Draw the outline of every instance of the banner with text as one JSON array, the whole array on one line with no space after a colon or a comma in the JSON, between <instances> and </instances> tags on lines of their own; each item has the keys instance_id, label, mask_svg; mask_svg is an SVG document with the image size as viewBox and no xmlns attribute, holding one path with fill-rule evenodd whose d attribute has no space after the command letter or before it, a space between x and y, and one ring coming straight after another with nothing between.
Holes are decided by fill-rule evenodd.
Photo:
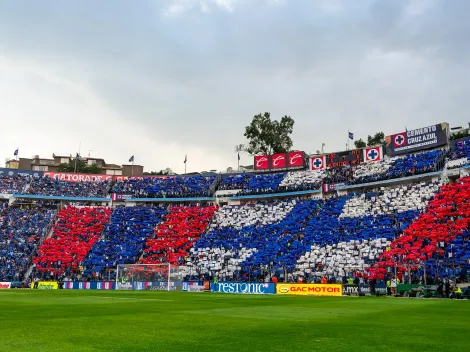
<instances>
[{"instance_id":1,"label":"banner with text","mask_svg":"<svg viewBox=\"0 0 470 352\"><path fill-rule=\"evenodd\" d=\"M305 153L302 151L294 151L296 152L282 153L271 155L254 156L254 170L259 172L280 171L302 169L304 169L306 165L305 160Z\"/></svg>"},{"instance_id":2,"label":"banner with text","mask_svg":"<svg viewBox=\"0 0 470 352\"><path fill-rule=\"evenodd\" d=\"M434 125L413 130L411 130L388 136L386 136L386 149L388 155L397 155L433 148L446 145L448 142L449 127L447 123L439 123L441 124Z\"/></svg>"},{"instance_id":3,"label":"banner with text","mask_svg":"<svg viewBox=\"0 0 470 352\"><path fill-rule=\"evenodd\" d=\"M0 176L3 177L7 177L28 176L32 176L39 177L43 176L44 172L43 171L25 170L16 169L8 168L0 168Z\"/></svg>"},{"instance_id":4,"label":"banner with text","mask_svg":"<svg viewBox=\"0 0 470 352\"><path fill-rule=\"evenodd\" d=\"M276 294L276 285L273 283L255 283L233 282L220 282L216 284L212 283L210 284L212 292L224 293L245 294Z\"/></svg>"},{"instance_id":5,"label":"banner with text","mask_svg":"<svg viewBox=\"0 0 470 352\"><path fill-rule=\"evenodd\" d=\"M342 296L342 284L298 284L282 283L276 285L276 294L293 295L302 295L325 296Z\"/></svg>"},{"instance_id":6,"label":"banner with text","mask_svg":"<svg viewBox=\"0 0 470 352\"><path fill-rule=\"evenodd\" d=\"M53 282L39 281L38 284L37 289L47 290L54 289L59 289L58 282Z\"/></svg>"},{"instance_id":7,"label":"banner with text","mask_svg":"<svg viewBox=\"0 0 470 352\"><path fill-rule=\"evenodd\" d=\"M0 282L0 289L10 289L11 287L11 282Z\"/></svg>"},{"instance_id":8,"label":"banner with text","mask_svg":"<svg viewBox=\"0 0 470 352\"><path fill-rule=\"evenodd\" d=\"M113 176L109 175L101 174L87 174L71 173L49 172L44 172L44 176L48 176L49 177L60 181L79 182L85 182L83 181L89 182L108 181L112 180Z\"/></svg>"},{"instance_id":9,"label":"banner with text","mask_svg":"<svg viewBox=\"0 0 470 352\"><path fill-rule=\"evenodd\" d=\"M134 197L133 195L119 194L114 193L111 195L112 200L115 201L122 201L122 202L126 200L126 199L130 199Z\"/></svg>"}]
</instances>

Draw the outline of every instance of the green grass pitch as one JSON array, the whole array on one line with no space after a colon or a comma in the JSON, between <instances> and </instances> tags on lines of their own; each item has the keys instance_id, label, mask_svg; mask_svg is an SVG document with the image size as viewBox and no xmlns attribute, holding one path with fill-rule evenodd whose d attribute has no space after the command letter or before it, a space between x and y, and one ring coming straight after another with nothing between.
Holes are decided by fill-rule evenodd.
<instances>
[{"instance_id":1,"label":"green grass pitch","mask_svg":"<svg viewBox=\"0 0 470 352\"><path fill-rule=\"evenodd\" d=\"M137 291L84 291L68 290L50 291L6 290L0 292L0 351L245 351L433 351L470 351L470 301L378 298L374 297L315 297L263 295L238 295L203 293Z\"/></svg>"}]
</instances>

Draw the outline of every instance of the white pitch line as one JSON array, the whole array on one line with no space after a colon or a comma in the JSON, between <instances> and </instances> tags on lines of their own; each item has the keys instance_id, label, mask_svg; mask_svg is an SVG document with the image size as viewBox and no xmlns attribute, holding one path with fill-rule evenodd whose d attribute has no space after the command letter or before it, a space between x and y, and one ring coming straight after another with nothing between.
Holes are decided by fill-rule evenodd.
<instances>
[{"instance_id":1,"label":"white pitch line","mask_svg":"<svg viewBox=\"0 0 470 352\"><path fill-rule=\"evenodd\" d=\"M96 296L92 298L103 298L112 299L129 300L133 300L150 301L155 301L170 302L174 300L155 299L151 299L135 298L117 297L100 296Z\"/></svg>"}]
</instances>

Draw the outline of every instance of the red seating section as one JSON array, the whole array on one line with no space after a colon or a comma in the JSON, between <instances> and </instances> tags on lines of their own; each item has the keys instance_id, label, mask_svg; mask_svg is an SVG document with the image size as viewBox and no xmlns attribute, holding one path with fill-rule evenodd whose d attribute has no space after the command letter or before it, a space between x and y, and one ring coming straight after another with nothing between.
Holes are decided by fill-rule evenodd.
<instances>
[{"instance_id":1,"label":"red seating section","mask_svg":"<svg viewBox=\"0 0 470 352\"><path fill-rule=\"evenodd\" d=\"M57 216L58 220L54 227L52 237L45 240L38 250L38 256L33 259L36 266L37 270L57 274L61 274L66 268L77 268L99 237L110 217L111 210L107 208L95 207L97 208L84 207L80 208L69 206L61 210Z\"/></svg>"},{"instance_id":2,"label":"red seating section","mask_svg":"<svg viewBox=\"0 0 470 352\"><path fill-rule=\"evenodd\" d=\"M183 263L190 249L203 233L217 208L216 206L210 206L204 207L195 206L191 207L171 207L169 214L165 216L164 221L155 228L155 238L147 240L145 245L144 256L140 261L145 264L152 264L165 263L176 264Z\"/></svg>"},{"instance_id":3,"label":"red seating section","mask_svg":"<svg viewBox=\"0 0 470 352\"><path fill-rule=\"evenodd\" d=\"M371 269L376 272L378 278L385 272L385 268L405 264L404 266L399 267L399 271L406 271L408 267L412 267L421 262L426 261L435 255L440 256L444 255L444 250L440 244L446 244L463 233L470 221L470 176L459 180L457 183L443 186L440 191L428 205L426 211L422 214L404 231L404 235L398 238L391 243L390 249L384 252L380 262L376 266L377 270Z\"/></svg>"}]
</instances>

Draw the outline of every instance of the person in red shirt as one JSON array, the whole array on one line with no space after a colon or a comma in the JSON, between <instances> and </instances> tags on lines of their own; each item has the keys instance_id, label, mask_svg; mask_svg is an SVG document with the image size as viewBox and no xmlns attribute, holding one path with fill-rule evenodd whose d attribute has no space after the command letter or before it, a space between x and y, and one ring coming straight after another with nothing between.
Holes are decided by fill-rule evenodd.
<instances>
[{"instance_id":1,"label":"person in red shirt","mask_svg":"<svg viewBox=\"0 0 470 352\"><path fill-rule=\"evenodd\" d=\"M326 275L325 277L324 275L321 281L322 284L327 284L328 282L327 277L326 279Z\"/></svg>"}]
</instances>

